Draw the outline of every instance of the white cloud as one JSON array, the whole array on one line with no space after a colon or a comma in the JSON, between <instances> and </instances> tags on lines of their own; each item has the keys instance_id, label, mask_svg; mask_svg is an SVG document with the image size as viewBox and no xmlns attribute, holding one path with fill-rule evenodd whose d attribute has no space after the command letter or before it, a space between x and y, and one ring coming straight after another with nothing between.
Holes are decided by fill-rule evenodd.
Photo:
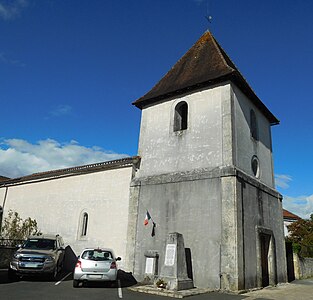
<instances>
[{"instance_id":1,"label":"white cloud","mask_svg":"<svg viewBox=\"0 0 313 300\"><path fill-rule=\"evenodd\" d=\"M313 212L313 195L305 196L291 197L287 195L283 195L283 208L284 208L293 213L301 217L301 218L308 219ZM275 177L275 184L277 188L286 189L290 188L289 187L289 183L292 181L292 177L290 175L280 174L276 174Z\"/></svg>"},{"instance_id":2,"label":"white cloud","mask_svg":"<svg viewBox=\"0 0 313 300\"><path fill-rule=\"evenodd\" d=\"M289 211L305 219L309 219L311 214L313 213L313 193L312 195L295 197L284 196L283 201L283 207Z\"/></svg>"},{"instance_id":3,"label":"white cloud","mask_svg":"<svg viewBox=\"0 0 313 300\"><path fill-rule=\"evenodd\" d=\"M128 156L127 154L120 154L105 150L99 147L85 147L80 145L75 141L62 144L52 139L41 140L34 144L22 139L7 139L0 146L0 175L12 178L18 177L34 173L39 172L87 164L117 159Z\"/></svg>"},{"instance_id":4,"label":"white cloud","mask_svg":"<svg viewBox=\"0 0 313 300\"><path fill-rule=\"evenodd\" d=\"M289 182L292 181L292 177L288 175L278 174L276 174L275 177L275 183L276 187L281 187L279 188L285 189L289 188Z\"/></svg>"},{"instance_id":5,"label":"white cloud","mask_svg":"<svg viewBox=\"0 0 313 300\"><path fill-rule=\"evenodd\" d=\"M52 117L57 117L70 114L72 111L72 107L68 105L65 105L61 104L56 107L51 111L50 111L49 115Z\"/></svg>"},{"instance_id":6,"label":"white cloud","mask_svg":"<svg viewBox=\"0 0 313 300\"><path fill-rule=\"evenodd\" d=\"M34 144L22 139L6 139L0 145L0 175L14 178L34 173L57 169L117 159L128 156L129 155L115 153L111 151L107 151L97 146L89 147L81 146L77 141L72 141L65 143L60 143L52 139L41 140ZM301 217L308 219L313 212L313 194L308 196L291 197L284 194L283 205L284 208ZM282 188L288 188L288 183L293 179L288 175L275 175L276 185Z\"/></svg>"},{"instance_id":7,"label":"white cloud","mask_svg":"<svg viewBox=\"0 0 313 300\"><path fill-rule=\"evenodd\" d=\"M28 1L24 0L15 0L7 1L1 0L0 3L0 18L4 19L5 20L11 20L19 16L22 10L28 5Z\"/></svg>"},{"instance_id":8,"label":"white cloud","mask_svg":"<svg viewBox=\"0 0 313 300\"><path fill-rule=\"evenodd\" d=\"M6 56L8 55L4 54L6 53L0 52L0 61L1 63L13 65L19 67L25 67L26 65L22 62L18 60L12 59Z\"/></svg>"}]
</instances>

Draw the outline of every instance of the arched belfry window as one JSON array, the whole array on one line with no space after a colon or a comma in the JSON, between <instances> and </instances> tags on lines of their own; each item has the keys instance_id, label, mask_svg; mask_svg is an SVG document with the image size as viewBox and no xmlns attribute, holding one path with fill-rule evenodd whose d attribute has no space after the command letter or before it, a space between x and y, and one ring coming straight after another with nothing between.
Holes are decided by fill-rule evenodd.
<instances>
[{"instance_id":1,"label":"arched belfry window","mask_svg":"<svg viewBox=\"0 0 313 300\"><path fill-rule=\"evenodd\" d=\"M254 110L252 108L250 111L250 129L252 138L255 138L253 139L257 140L259 139L258 132L258 127L256 115Z\"/></svg>"},{"instance_id":2,"label":"arched belfry window","mask_svg":"<svg viewBox=\"0 0 313 300\"><path fill-rule=\"evenodd\" d=\"M88 221L88 214L85 212L84 211L82 218L81 236L85 236L87 235Z\"/></svg>"},{"instance_id":3,"label":"arched belfry window","mask_svg":"<svg viewBox=\"0 0 313 300\"><path fill-rule=\"evenodd\" d=\"M188 105L186 102L182 101L177 104L175 108L174 121L174 131L177 131L186 130L188 126Z\"/></svg>"}]
</instances>

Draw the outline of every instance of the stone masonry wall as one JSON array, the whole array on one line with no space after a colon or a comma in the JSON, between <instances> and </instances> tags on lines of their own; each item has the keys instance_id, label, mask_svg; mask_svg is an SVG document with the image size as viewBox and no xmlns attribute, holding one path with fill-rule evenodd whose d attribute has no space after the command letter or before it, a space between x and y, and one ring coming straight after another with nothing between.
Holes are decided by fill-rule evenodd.
<instances>
[{"instance_id":1,"label":"stone masonry wall","mask_svg":"<svg viewBox=\"0 0 313 300\"><path fill-rule=\"evenodd\" d=\"M303 279L313 277L313 258L303 258L299 257L295 252L293 258L294 258L294 262L295 278L298 279Z\"/></svg>"}]
</instances>

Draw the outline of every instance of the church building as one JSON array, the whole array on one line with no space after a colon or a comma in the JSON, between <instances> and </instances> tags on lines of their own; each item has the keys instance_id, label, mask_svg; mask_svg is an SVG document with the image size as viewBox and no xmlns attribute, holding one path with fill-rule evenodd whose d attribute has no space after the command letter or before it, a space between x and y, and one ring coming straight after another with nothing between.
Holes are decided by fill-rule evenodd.
<instances>
[{"instance_id":1,"label":"church building","mask_svg":"<svg viewBox=\"0 0 313 300\"><path fill-rule=\"evenodd\" d=\"M197 287L234 291L276 284L287 281L282 206L282 196L275 190L272 153L271 126L280 123L257 96L234 64L208 30L151 90L132 104L142 111L138 152L139 156L85 166L45 172L0 182L0 205L5 217L10 209L19 213L23 218L30 217L36 219L42 232L59 233L77 255L85 247L111 247L122 260L119 266L126 271L132 272L137 280L145 280L147 255L153 253L158 262L153 275L157 276L164 262L166 239L169 233L177 232L183 235L189 276ZM148 211L150 222L145 226L143 221Z\"/></svg>"}]
</instances>

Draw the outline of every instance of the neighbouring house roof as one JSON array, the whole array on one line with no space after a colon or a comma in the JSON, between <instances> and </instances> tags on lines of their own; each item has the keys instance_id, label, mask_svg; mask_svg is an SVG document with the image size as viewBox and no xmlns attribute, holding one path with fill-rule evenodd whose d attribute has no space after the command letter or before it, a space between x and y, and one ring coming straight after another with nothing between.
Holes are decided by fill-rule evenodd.
<instances>
[{"instance_id":1,"label":"neighbouring house roof","mask_svg":"<svg viewBox=\"0 0 313 300\"><path fill-rule=\"evenodd\" d=\"M129 157L116 160L108 161L92 164L62 169L48 171L44 172L36 173L17 178L10 179L0 182L0 186L6 186L28 182L39 180L51 179L75 175L79 175L84 174L120 168L129 167L133 165L137 165L140 161L140 157L136 156L133 157Z\"/></svg>"},{"instance_id":2,"label":"neighbouring house roof","mask_svg":"<svg viewBox=\"0 0 313 300\"><path fill-rule=\"evenodd\" d=\"M279 121L260 100L231 60L209 31L206 31L200 38L187 52L171 69L150 91L140 98L133 102L134 105L141 109L146 105L150 105L165 99L201 88L210 86L221 82L230 81L236 84L246 95L263 113L267 118L271 124L278 124Z\"/></svg>"},{"instance_id":3,"label":"neighbouring house roof","mask_svg":"<svg viewBox=\"0 0 313 300\"><path fill-rule=\"evenodd\" d=\"M283 209L283 216L284 220L292 220L296 221L302 218L300 218L300 217L292 213L285 209Z\"/></svg>"},{"instance_id":4,"label":"neighbouring house roof","mask_svg":"<svg viewBox=\"0 0 313 300\"><path fill-rule=\"evenodd\" d=\"M0 176L0 183L2 181L6 181L10 179L10 178L4 176Z\"/></svg>"}]
</instances>

